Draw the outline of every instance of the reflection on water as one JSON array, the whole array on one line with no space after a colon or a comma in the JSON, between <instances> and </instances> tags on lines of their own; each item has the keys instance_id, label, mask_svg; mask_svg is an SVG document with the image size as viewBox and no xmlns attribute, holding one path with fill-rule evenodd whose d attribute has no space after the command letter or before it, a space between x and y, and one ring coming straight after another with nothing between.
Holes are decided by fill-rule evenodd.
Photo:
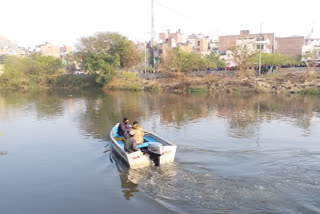
<instances>
[{"instance_id":1,"label":"reflection on water","mask_svg":"<svg viewBox=\"0 0 320 214\"><path fill-rule=\"evenodd\" d=\"M132 93L128 96L125 92L111 92L107 94L101 94L88 98L86 105L86 111L80 116L80 125L87 133L94 134L99 138L103 138L108 137L105 130L110 130L113 124L121 120L124 115L131 119L140 121L153 120L153 125L151 122L151 128L156 126L156 121L168 126L173 126L180 129L187 124L194 123L198 120L213 117L226 119L228 122L228 133L231 137L242 138L255 137L257 134L257 128L258 124L280 119L285 117L289 121L295 126L303 129L305 135L310 134L310 129L312 118L316 118L320 111L320 99L316 97L260 95L252 96L239 96L227 95L205 96L166 94Z\"/></svg>"},{"instance_id":2,"label":"reflection on water","mask_svg":"<svg viewBox=\"0 0 320 214\"><path fill-rule=\"evenodd\" d=\"M133 197L135 192L138 192L138 182L134 180L136 179L136 178L130 174L130 170L126 171L119 171L120 181L121 179L121 185L122 191L126 200L129 200L131 196L132 197ZM133 173L132 171L131 173Z\"/></svg>"},{"instance_id":3,"label":"reflection on water","mask_svg":"<svg viewBox=\"0 0 320 214\"><path fill-rule=\"evenodd\" d=\"M131 169L121 160L119 156L118 157L114 151L113 153L110 149L109 153L112 160L116 165L120 177L121 187L123 195L126 200L130 200L131 197L134 197L136 192L140 192L138 190L138 184L140 180L142 177L136 170L132 169ZM109 143L110 147L112 147L111 142Z\"/></svg>"},{"instance_id":4,"label":"reflection on water","mask_svg":"<svg viewBox=\"0 0 320 214\"><path fill-rule=\"evenodd\" d=\"M6 152L1 152L0 150L0 157L2 155L3 156L9 154Z\"/></svg>"},{"instance_id":5,"label":"reflection on water","mask_svg":"<svg viewBox=\"0 0 320 214\"><path fill-rule=\"evenodd\" d=\"M31 144L26 146L31 149L29 158L35 158L30 165L37 167L29 168L31 174L38 175L36 158L41 163L48 160L51 153L36 153L42 146L46 142L51 149L56 149L61 141L64 149L59 149L58 157L69 154L65 159L66 163L89 162L86 158L89 154L101 154L108 158L95 160L85 169L80 168L64 169L64 163L56 166L66 179L72 180L71 184L77 184L77 180L89 173L92 178L104 177L107 183L99 183L87 192L97 194L99 189L112 205L122 207L125 203L130 204L132 200L141 207L145 206L142 195L148 195L160 206L178 213L293 213L302 213L319 212L320 174L318 167L320 163L320 98L291 95L197 95L165 94L137 92L137 93L115 91L106 93L86 91L76 92L61 91L63 92L22 93L9 92L0 94L0 131L7 134L0 137L0 164L11 158L18 171L25 169L19 169L21 161L16 154L22 145ZM178 148L175 164L163 164L160 168L130 169L111 152L109 133L114 124L122 120L125 115L131 121L138 120L144 129L152 131L177 144ZM31 132L27 140L13 140L17 125L10 127L10 124L29 124L23 128ZM91 198L81 203L88 203L88 207L96 207L92 203L99 198ZM57 138L53 143L47 138L48 133L55 133ZM77 170L76 179L68 177L66 172ZM36 131L42 127L49 127L45 136ZM108 172L102 173L94 167L100 164ZM116 193L119 192L123 201L112 200ZM84 184L80 183L74 187L70 187L70 194ZM108 145L102 149L96 146L97 142ZM54 168L59 159L55 159L50 167ZM78 132L64 132L71 127ZM71 206L77 207L76 201L70 201ZM72 142L73 146L68 147L65 142ZM78 155L78 160L74 160L74 155ZM69 186L63 186L67 191ZM24 162L30 160L25 157Z\"/></svg>"},{"instance_id":6,"label":"reflection on water","mask_svg":"<svg viewBox=\"0 0 320 214\"><path fill-rule=\"evenodd\" d=\"M304 129L305 135L309 134L313 118L319 117L320 107L320 99L317 97L305 97L293 95L255 95L250 96L228 95L203 96L189 95L140 93L133 93L114 91L106 94L90 92L78 94L74 94L66 92L55 93L51 92L44 92L40 94L9 93L0 95L0 113L3 120L10 119L16 111L16 109L20 109L24 111L35 111L38 118L49 117L47 118L61 116L65 110L75 111L76 108L83 107L79 120L79 124L85 132L98 138L104 139L107 137L106 130L110 130L114 123L119 122L124 115L131 119L142 121L149 120L159 120L161 124L166 125L173 126L179 129L185 125L201 119L214 117L228 120L228 134L233 137L240 138L254 137L257 133L257 128L258 124L286 118L286 120L291 121L294 126Z\"/></svg>"},{"instance_id":7,"label":"reflection on water","mask_svg":"<svg viewBox=\"0 0 320 214\"><path fill-rule=\"evenodd\" d=\"M157 194L152 196L157 197L162 191L162 189L155 185L165 186L167 181L170 180L176 176L176 163L168 164L164 164L158 168L153 167L149 167L134 169L128 168L123 161L119 157L115 155L113 159L117 166L120 178L122 191L125 199L128 200L135 195L136 192L139 192L138 188L138 184L149 183L153 187ZM147 192L152 193L152 190L147 190Z\"/></svg>"}]
</instances>

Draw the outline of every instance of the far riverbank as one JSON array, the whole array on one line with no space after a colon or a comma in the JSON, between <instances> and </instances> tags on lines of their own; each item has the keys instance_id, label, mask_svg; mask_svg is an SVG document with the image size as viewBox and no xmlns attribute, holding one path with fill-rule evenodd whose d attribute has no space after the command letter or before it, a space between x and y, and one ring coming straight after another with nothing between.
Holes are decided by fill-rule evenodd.
<instances>
[{"instance_id":1,"label":"far riverbank","mask_svg":"<svg viewBox=\"0 0 320 214\"><path fill-rule=\"evenodd\" d=\"M237 76L236 74L232 75L223 73L216 73L199 76L193 76L184 74L172 75L167 75L167 77L154 79L148 78L140 78L136 76L132 76L128 79L127 75L118 75L111 83L104 87L105 90L143 90L156 91L187 92L200 92L229 93L287 93L294 94L296 93L318 95L320 94L320 72L314 72L308 71L300 72L282 71L284 70L273 73L259 76ZM135 87L130 87L133 83Z\"/></svg>"}]
</instances>

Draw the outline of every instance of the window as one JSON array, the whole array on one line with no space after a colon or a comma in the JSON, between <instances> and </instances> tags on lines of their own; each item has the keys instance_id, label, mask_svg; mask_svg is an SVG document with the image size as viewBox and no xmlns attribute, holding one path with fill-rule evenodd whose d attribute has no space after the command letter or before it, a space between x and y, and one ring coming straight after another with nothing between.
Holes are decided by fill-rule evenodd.
<instances>
[{"instance_id":1,"label":"window","mask_svg":"<svg viewBox=\"0 0 320 214\"><path fill-rule=\"evenodd\" d=\"M260 41L264 41L264 36L260 36L255 40Z\"/></svg>"},{"instance_id":2,"label":"window","mask_svg":"<svg viewBox=\"0 0 320 214\"><path fill-rule=\"evenodd\" d=\"M257 47L257 49L261 50L259 49L264 49L264 45L262 44L258 44Z\"/></svg>"},{"instance_id":3,"label":"window","mask_svg":"<svg viewBox=\"0 0 320 214\"><path fill-rule=\"evenodd\" d=\"M200 46L200 41L197 41L197 45Z\"/></svg>"}]
</instances>

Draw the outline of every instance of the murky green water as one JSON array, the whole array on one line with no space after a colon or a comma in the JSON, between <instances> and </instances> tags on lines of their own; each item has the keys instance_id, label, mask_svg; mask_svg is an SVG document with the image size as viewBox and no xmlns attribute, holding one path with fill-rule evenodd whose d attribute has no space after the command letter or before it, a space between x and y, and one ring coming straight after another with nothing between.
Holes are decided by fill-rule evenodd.
<instances>
[{"instance_id":1,"label":"murky green water","mask_svg":"<svg viewBox=\"0 0 320 214\"><path fill-rule=\"evenodd\" d=\"M65 92L39 93L35 94L25 93L1 92L0 97L0 214L7 214L65 214L75 213L79 214L120 213L320 213L320 97L314 97L262 95L258 96L207 95L188 95L116 92L105 93L84 91L80 93ZM163 165L158 169L128 170L112 152L108 136L113 125L121 120L123 116L139 121L143 127L177 144L178 148L175 163L170 165Z\"/></svg>"}]
</instances>

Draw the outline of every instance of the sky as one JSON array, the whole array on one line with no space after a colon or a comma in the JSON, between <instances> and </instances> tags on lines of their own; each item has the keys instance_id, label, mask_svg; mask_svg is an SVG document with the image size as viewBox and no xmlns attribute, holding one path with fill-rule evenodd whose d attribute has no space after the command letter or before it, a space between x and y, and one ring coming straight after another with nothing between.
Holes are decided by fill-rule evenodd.
<instances>
[{"instance_id":1,"label":"sky","mask_svg":"<svg viewBox=\"0 0 320 214\"><path fill-rule=\"evenodd\" d=\"M97 32L119 32L135 42L149 40L151 28L151 0L0 0L0 36L4 36L16 42L21 46L32 46L46 42L50 42L57 45L75 45L81 37L92 35ZM270 0L266 1L250 0L154 0L155 14L155 27L156 39L159 33L170 29L174 31L181 29L185 36L195 32L210 36L239 34L240 30L249 30L253 33L260 33L260 23L262 23L262 32L269 33L274 33L278 36L290 36L297 35L306 36L314 25L316 29L320 29L320 18L319 14L320 0L297 0L293 1L283 0Z\"/></svg>"}]
</instances>

